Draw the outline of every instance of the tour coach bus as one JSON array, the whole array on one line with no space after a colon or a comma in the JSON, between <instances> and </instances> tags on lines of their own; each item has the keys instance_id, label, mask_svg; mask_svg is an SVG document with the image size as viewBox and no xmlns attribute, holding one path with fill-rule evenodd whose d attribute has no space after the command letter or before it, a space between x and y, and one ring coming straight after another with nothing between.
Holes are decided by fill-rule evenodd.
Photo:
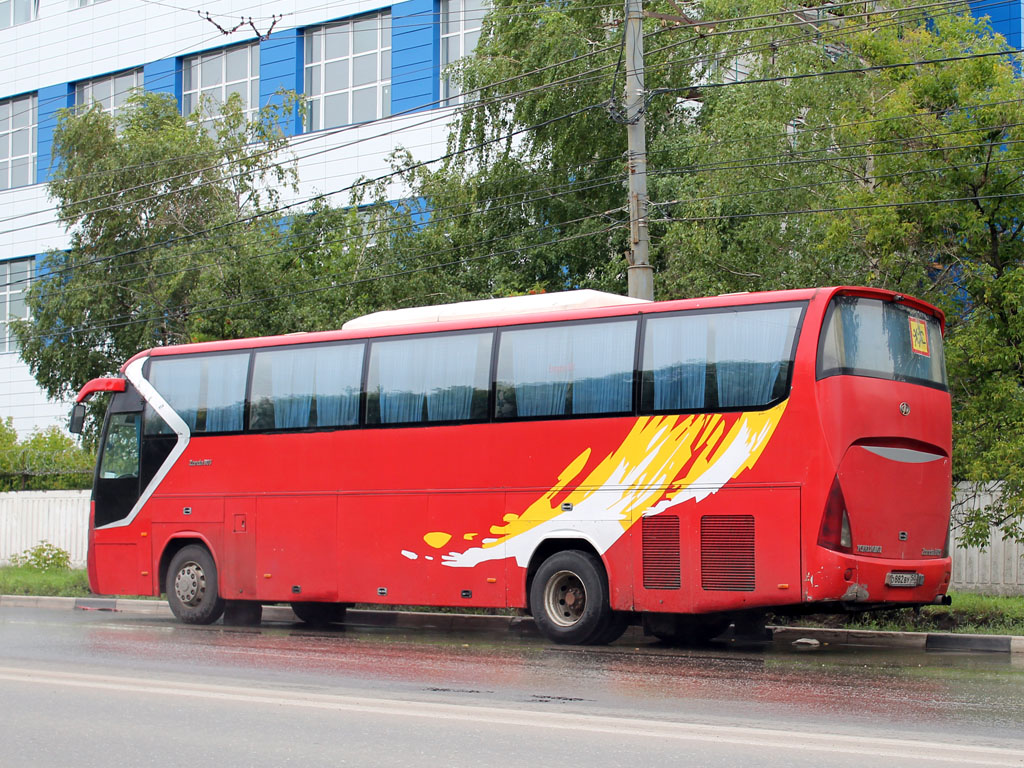
<instances>
[{"instance_id":1,"label":"tour coach bus","mask_svg":"<svg viewBox=\"0 0 1024 768\"><path fill-rule=\"evenodd\" d=\"M634 620L664 640L713 636L735 619L765 612L853 611L944 602L949 584L951 410L943 357L943 313L911 297L867 288L822 288L650 303L586 290L375 313L349 322L339 331L163 347L142 352L123 365L122 376L92 380L78 394L71 427L80 430L87 397L111 392L94 483L88 564L91 589L102 594L167 595L175 615L186 623L259 622L262 604L288 601L303 622L337 621L351 603L527 608L546 637L564 643L610 643Z\"/></svg>"}]
</instances>

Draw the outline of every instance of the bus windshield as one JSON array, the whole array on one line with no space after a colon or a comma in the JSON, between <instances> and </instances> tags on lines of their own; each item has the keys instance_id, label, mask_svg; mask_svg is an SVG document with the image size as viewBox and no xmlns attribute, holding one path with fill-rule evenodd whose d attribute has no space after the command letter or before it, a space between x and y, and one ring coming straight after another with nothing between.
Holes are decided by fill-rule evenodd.
<instances>
[{"instance_id":1,"label":"bus windshield","mask_svg":"<svg viewBox=\"0 0 1024 768\"><path fill-rule=\"evenodd\" d=\"M838 296L831 302L826 315L819 346L817 379L838 375L855 375L924 384L943 389L947 388L940 323L934 316L891 301L853 296Z\"/></svg>"}]
</instances>

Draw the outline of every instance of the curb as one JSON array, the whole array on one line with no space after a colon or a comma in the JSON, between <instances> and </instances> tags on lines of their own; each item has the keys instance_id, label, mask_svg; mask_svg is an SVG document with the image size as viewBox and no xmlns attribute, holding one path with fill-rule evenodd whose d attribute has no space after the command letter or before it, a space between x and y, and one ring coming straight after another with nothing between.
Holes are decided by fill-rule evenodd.
<instances>
[{"instance_id":1,"label":"curb","mask_svg":"<svg viewBox=\"0 0 1024 768\"><path fill-rule=\"evenodd\" d=\"M774 643L791 644L801 640L814 640L821 644L929 651L944 651L1024 655L1024 636L1014 636L873 631L869 630L787 627L769 627ZM539 636L532 618L519 616L503 616L361 609L348 609L345 624L364 627L406 629L424 629L445 632L506 632L521 636ZM15 607L60 610L89 610L119 612L170 618L174 616L165 600L148 600L90 597L40 597L0 595L0 607ZM293 623L298 621L289 606L263 606L263 619L267 621ZM638 639L643 637L639 627L631 627L626 636Z\"/></svg>"}]
</instances>

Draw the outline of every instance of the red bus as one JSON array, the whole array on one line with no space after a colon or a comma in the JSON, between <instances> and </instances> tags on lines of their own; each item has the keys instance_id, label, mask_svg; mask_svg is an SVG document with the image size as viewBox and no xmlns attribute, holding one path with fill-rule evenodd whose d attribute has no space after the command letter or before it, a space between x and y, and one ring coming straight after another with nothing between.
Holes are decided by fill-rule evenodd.
<instances>
[{"instance_id":1,"label":"red bus","mask_svg":"<svg viewBox=\"0 0 1024 768\"><path fill-rule=\"evenodd\" d=\"M714 636L734 620L776 612L858 611L945 602L950 575L951 410L942 349L943 313L907 296L867 288L822 288L652 303L584 290L378 313L348 322L342 330L157 348L138 354L122 367L123 377L96 379L81 389L71 422L80 430L85 398L96 392L110 392L93 492L88 566L91 589L98 594L167 595L175 615L187 623L258 622L264 603L288 602L304 622L337 621L351 603L518 608L531 612L541 632L556 643L610 643L633 621L668 640Z\"/></svg>"}]
</instances>

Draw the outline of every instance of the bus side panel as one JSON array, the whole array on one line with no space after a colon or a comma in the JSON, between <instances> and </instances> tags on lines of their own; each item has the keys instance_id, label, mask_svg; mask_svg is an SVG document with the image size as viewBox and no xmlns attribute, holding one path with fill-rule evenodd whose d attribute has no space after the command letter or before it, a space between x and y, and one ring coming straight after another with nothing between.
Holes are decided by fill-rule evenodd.
<instances>
[{"instance_id":1,"label":"bus side panel","mask_svg":"<svg viewBox=\"0 0 1024 768\"><path fill-rule=\"evenodd\" d=\"M504 549L488 526L501 519L504 493L380 493L375 494L352 494L341 497L340 599L345 602L480 607L502 607L507 603ZM446 566L451 552L471 550L482 555L472 567L450 567Z\"/></svg>"},{"instance_id":2,"label":"bus side panel","mask_svg":"<svg viewBox=\"0 0 1024 768\"><path fill-rule=\"evenodd\" d=\"M697 613L782 605L799 602L801 597L801 565L800 488L763 487L759 488L726 488L720 493L722 506L687 518L695 554L692 560L699 570L694 579L693 611Z\"/></svg>"},{"instance_id":3,"label":"bus side panel","mask_svg":"<svg viewBox=\"0 0 1024 768\"><path fill-rule=\"evenodd\" d=\"M140 585L139 572L137 565L139 557L139 548L136 543L102 543L95 546L95 559L98 577L97 582L92 588L99 594L139 594L138 589Z\"/></svg>"},{"instance_id":4,"label":"bus side panel","mask_svg":"<svg viewBox=\"0 0 1024 768\"><path fill-rule=\"evenodd\" d=\"M269 601L311 600L332 602L338 600L337 579L337 514L338 500L336 495L297 495L293 496L258 498L256 508L256 569L259 583L258 592L259 599ZM225 535L232 537L236 535L232 532Z\"/></svg>"},{"instance_id":5,"label":"bus side panel","mask_svg":"<svg viewBox=\"0 0 1024 768\"><path fill-rule=\"evenodd\" d=\"M90 584L91 589L97 594L156 595L155 573L152 564L152 546L144 511L131 525L104 529L93 530L91 534L90 563L94 563Z\"/></svg>"},{"instance_id":6,"label":"bus side panel","mask_svg":"<svg viewBox=\"0 0 1024 768\"><path fill-rule=\"evenodd\" d=\"M423 539L414 535L420 526L409 525L411 520L426 520L427 496L420 494L359 493L342 495L339 500L339 600L343 602L412 604L416 601L413 591L423 578L422 572L412 579L405 564L420 557L418 550L423 546Z\"/></svg>"},{"instance_id":7,"label":"bus side panel","mask_svg":"<svg viewBox=\"0 0 1024 768\"><path fill-rule=\"evenodd\" d=\"M424 584L428 591L425 602L442 605L460 605L486 607L503 607L507 605L507 570L505 566L504 544L483 521L499 520L505 504L505 493L448 492L430 495L428 502L428 515L429 531L418 545L418 550L425 557L433 557L443 565ZM484 548L503 553L500 558L482 562L469 569L444 567L445 556L455 548L462 550L468 541Z\"/></svg>"}]
</instances>

